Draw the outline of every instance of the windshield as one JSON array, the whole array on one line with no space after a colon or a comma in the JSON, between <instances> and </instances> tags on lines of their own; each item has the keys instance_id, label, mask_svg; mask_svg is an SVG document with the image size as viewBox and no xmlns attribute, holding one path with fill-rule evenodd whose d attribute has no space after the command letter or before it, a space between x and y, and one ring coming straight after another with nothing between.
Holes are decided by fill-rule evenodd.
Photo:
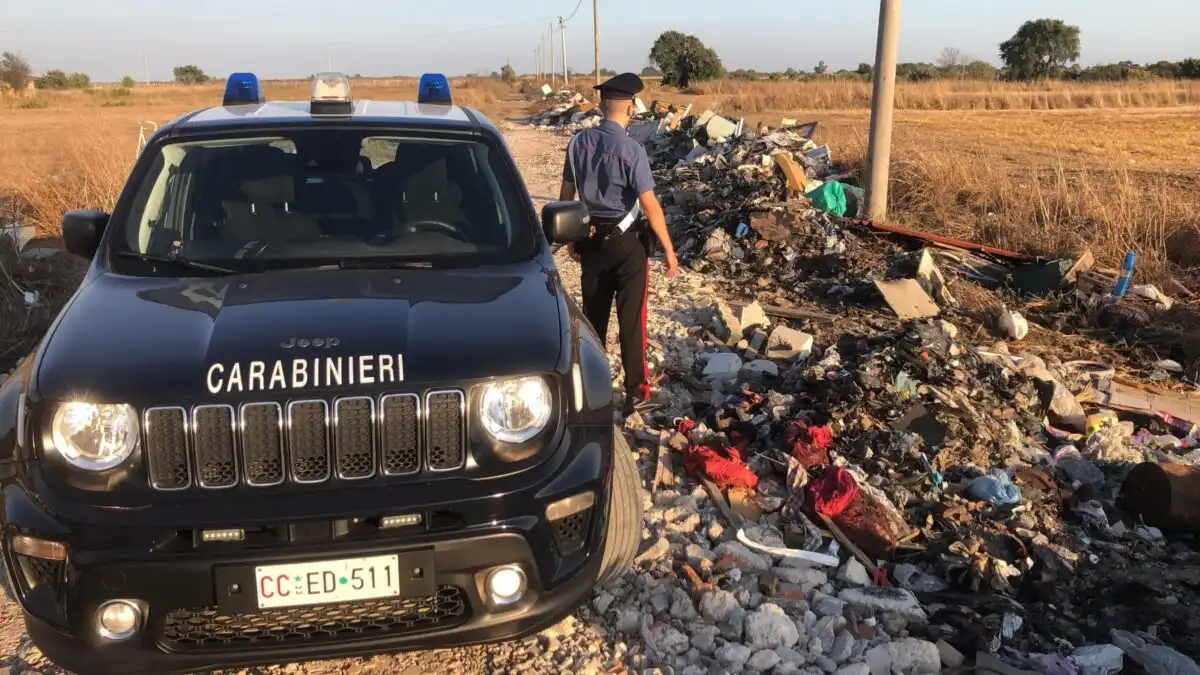
<instances>
[{"instance_id":1,"label":"windshield","mask_svg":"<svg viewBox=\"0 0 1200 675\"><path fill-rule=\"evenodd\" d=\"M501 156L482 140L390 135L343 130L318 129L286 132L251 138L225 138L172 143L160 147L143 176L116 252L208 264L236 270L366 262L469 264L510 261L531 256L536 242L532 230L522 218L520 194Z\"/></svg>"}]
</instances>

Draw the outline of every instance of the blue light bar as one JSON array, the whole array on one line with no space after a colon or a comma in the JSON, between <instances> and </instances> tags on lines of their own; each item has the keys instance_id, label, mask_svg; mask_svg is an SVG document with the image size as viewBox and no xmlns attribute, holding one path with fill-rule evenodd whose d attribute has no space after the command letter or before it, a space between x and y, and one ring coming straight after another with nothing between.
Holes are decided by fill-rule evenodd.
<instances>
[{"instance_id":1,"label":"blue light bar","mask_svg":"<svg viewBox=\"0 0 1200 675\"><path fill-rule=\"evenodd\" d=\"M227 80L223 102L224 106L247 104L261 104L265 102L257 75L251 73L232 73Z\"/></svg>"},{"instance_id":2,"label":"blue light bar","mask_svg":"<svg viewBox=\"0 0 1200 675\"><path fill-rule=\"evenodd\" d=\"M428 73L421 76L418 87L418 103L428 103L450 105L452 100L449 83L445 75L437 73Z\"/></svg>"}]
</instances>

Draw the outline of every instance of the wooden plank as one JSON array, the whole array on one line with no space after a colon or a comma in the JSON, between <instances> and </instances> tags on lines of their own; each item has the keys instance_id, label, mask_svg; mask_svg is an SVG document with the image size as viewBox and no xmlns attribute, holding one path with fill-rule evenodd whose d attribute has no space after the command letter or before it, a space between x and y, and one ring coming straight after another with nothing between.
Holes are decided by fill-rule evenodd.
<instances>
[{"instance_id":1,"label":"wooden plank","mask_svg":"<svg viewBox=\"0 0 1200 675\"><path fill-rule=\"evenodd\" d=\"M818 514L829 530L839 542L849 550L856 559L873 575L877 572L878 568L872 560L856 545L848 538L836 523L829 517L823 514Z\"/></svg>"}]
</instances>

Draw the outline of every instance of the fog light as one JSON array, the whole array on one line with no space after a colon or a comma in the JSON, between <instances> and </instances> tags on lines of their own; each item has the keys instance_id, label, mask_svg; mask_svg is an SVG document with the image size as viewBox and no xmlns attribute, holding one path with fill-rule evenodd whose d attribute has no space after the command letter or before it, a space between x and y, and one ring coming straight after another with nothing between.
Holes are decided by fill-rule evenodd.
<instances>
[{"instance_id":1,"label":"fog light","mask_svg":"<svg viewBox=\"0 0 1200 675\"><path fill-rule=\"evenodd\" d=\"M236 528L228 529L204 530L201 533L201 538L203 542L217 542L240 541L244 540L245 536L245 530Z\"/></svg>"},{"instance_id":2,"label":"fog light","mask_svg":"<svg viewBox=\"0 0 1200 675\"><path fill-rule=\"evenodd\" d=\"M45 560L62 561L66 559L65 546L61 543L23 535L12 536L11 542L13 551L21 555Z\"/></svg>"},{"instance_id":3,"label":"fog light","mask_svg":"<svg viewBox=\"0 0 1200 675\"><path fill-rule=\"evenodd\" d=\"M381 517L379 527L382 529L388 529L418 525L422 522L422 514L408 514L406 515L401 515Z\"/></svg>"},{"instance_id":4,"label":"fog light","mask_svg":"<svg viewBox=\"0 0 1200 675\"><path fill-rule=\"evenodd\" d=\"M526 575L518 565L508 565L493 569L487 576L487 587L491 602L496 605L506 605L518 602L524 595L526 588Z\"/></svg>"},{"instance_id":5,"label":"fog light","mask_svg":"<svg viewBox=\"0 0 1200 675\"><path fill-rule=\"evenodd\" d=\"M136 634L142 623L142 611L134 601L126 600L112 600L102 605L97 611L97 632L104 639L116 641L126 640Z\"/></svg>"}]
</instances>

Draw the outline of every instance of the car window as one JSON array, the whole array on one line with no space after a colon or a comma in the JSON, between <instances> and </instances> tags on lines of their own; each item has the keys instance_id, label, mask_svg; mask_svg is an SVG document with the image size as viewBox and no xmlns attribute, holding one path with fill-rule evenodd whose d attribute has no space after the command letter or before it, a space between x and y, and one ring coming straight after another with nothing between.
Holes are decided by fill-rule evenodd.
<instances>
[{"instance_id":1,"label":"car window","mask_svg":"<svg viewBox=\"0 0 1200 675\"><path fill-rule=\"evenodd\" d=\"M510 260L531 255L536 235L521 216L519 192L502 158L480 139L392 136L340 130L314 130L251 138L212 139L165 144L153 157L143 157L149 168L143 172L119 247L140 254L175 257L233 268L336 263L350 259L373 258L437 262Z\"/></svg>"}]
</instances>

